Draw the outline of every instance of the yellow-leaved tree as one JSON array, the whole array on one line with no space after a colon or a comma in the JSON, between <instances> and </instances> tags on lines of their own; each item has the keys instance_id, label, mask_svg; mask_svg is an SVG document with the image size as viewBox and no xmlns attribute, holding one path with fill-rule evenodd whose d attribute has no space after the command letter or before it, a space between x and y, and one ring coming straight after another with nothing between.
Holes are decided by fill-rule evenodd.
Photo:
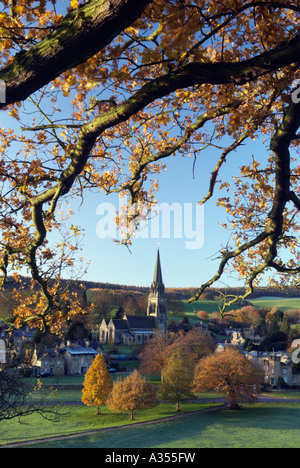
<instances>
[{"instance_id":1,"label":"yellow-leaved tree","mask_svg":"<svg viewBox=\"0 0 300 468\"><path fill-rule=\"evenodd\" d=\"M134 420L134 412L138 410L150 409L157 406L158 402L156 396L156 391L152 384L150 384L136 369L124 380L119 380L114 383L113 389L108 401L108 407L113 410L117 411L118 413L125 412L129 412L131 420Z\"/></svg>"},{"instance_id":2,"label":"yellow-leaved tree","mask_svg":"<svg viewBox=\"0 0 300 468\"><path fill-rule=\"evenodd\" d=\"M191 389L193 377L193 366L183 358L182 353L172 353L162 371L162 381L159 393L159 397L165 400L176 404L176 411L180 411L180 403L185 400L192 397Z\"/></svg>"},{"instance_id":3,"label":"yellow-leaved tree","mask_svg":"<svg viewBox=\"0 0 300 468\"><path fill-rule=\"evenodd\" d=\"M99 353L94 360L85 377L83 387L82 394L82 401L85 405L89 406L93 406L97 407L97 414L101 414L101 406L105 404L112 389L112 380L106 365L103 355Z\"/></svg>"}]
</instances>

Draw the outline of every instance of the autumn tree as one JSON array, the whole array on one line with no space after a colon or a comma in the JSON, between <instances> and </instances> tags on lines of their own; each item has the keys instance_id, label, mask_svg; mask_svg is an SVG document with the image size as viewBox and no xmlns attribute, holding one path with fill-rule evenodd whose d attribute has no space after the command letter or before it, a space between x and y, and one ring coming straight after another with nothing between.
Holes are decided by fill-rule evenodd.
<instances>
[{"instance_id":1,"label":"autumn tree","mask_svg":"<svg viewBox=\"0 0 300 468\"><path fill-rule=\"evenodd\" d=\"M164 365L166 352L169 346L173 342L170 338L163 333L157 333L144 344L142 349L139 355L140 364L139 368L141 373L151 375L149 374L159 375L160 377Z\"/></svg>"},{"instance_id":2,"label":"autumn tree","mask_svg":"<svg viewBox=\"0 0 300 468\"><path fill-rule=\"evenodd\" d=\"M114 383L112 392L107 403L109 408L118 412L119 413L124 412L128 412L131 420L134 420L134 413L138 410L142 410L155 407L158 403L156 396L156 391L152 384L150 384L136 369L124 380L119 380Z\"/></svg>"},{"instance_id":3,"label":"autumn tree","mask_svg":"<svg viewBox=\"0 0 300 468\"><path fill-rule=\"evenodd\" d=\"M104 358L102 354L98 354L87 372L85 376L82 393L82 401L85 405L90 406L97 406L97 414L100 414L101 406L106 404L106 402L111 392L112 388L112 380L105 362Z\"/></svg>"},{"instance_id":4,"label":"autumn tree","mask_svg":"<svg viewBox=\"0 0 300 468\"><path fill-rule=\"evenodd\" d=\"M197 316L202 320L209 321L209 314L205 311L201 311L203 310L197 312Z\"/></svg>"},{"instance_id":5,"label":"autumn tree","mask_svg":"<svg viewBox=\"0 0 300 468\"><path fill-rule=\"evenodd\" d=\"M182 356L185 360L193 365L201 358L213 352L215 346L213 338L201 330L196 328L191 330L186 334L170 334L167 336L162 333L156 333L154 337L147 341L139 355L140 363L140 369L142 373L149 374L161 375L163 369L172 354L176 354Z\"/></svg>"},{"instance_id":6,"label":"autumn tree","mask_svg":"<svg viewBox=\"0 0 300 468\"><path fill-rule=\"evenodd\" d=\"M165 364L162 370L162 380L159 392L159 397L160 399L172 402L176 404L176 411L180 411L180 405L182 401L192 397L191 387L193 379L193 374L194 368L192 364L184 359L183 355L173 352Z\"/></svg>"},{"instance_id":7,"label":"autumn tree","mask_svg":"<svg viewBox=\"0 0 300 468\"><path fill-rule=\"evenodd\" d=\"M249 306L245 306L240 309L229 311L226 315L231 319L237 322L248 324L254 326L256 326L259 322L261 318L259 312L254 306L250 305Z\"/></svg>"},{"instance_id":8,"label":"autumn tree","mask_svg":"<svg viewBox=\"0 0 300 468\"><path fill-rule=\"evenodd\" d=\"M204 357L209 355L213 353L215 349L215 342L211 335L197 328L193 328L187 333L175 339L168 347L165 352L165 362L167 362L173 354L179 356L190 366L195 366L198 361Z\"/></svg>"},{"instance_id":9,"label":"autumn tree","mask_svg":"<svg viewBox=\"0 0 300 468\"><path fill-rule=\"evenodd\" d=\"M1 96L0 175L1 284L5 283L10 272L16 277L22 267L32 276L34 294L15 308L16 326L25 324L58 332L63 320L79 312L80 308L61 288L62 266L75 268L74 253L78 247L74 243L81 233L78 227L71 225L63 243L50 244L50 232L62 229L60 215L75 196L83 199L87 189L127 195L128 203L116 221L124 234L123 244L129 244L139 221L155 203L159 175L167 166L168 158L176 154L194 157L196 167L201 153L212 147L217 157L207 181L208 188L201 201L205 203L221 188L217 203L226 210L233 234L228 245L220 250L220 262L216 273L203 284L191 300L197 299L231 267L245 280L246 294L225 297L221 315L225 314L226 306L251 293L265 273L271 273L271 284L298 284L300 271L299 235L299 215L300 203L298 150L299 146L300 102L298 89L300 40L298 28L300 1L242 0L90 0L81 4L76 0L67 5L42 0L13 2L0 0L0 83L5 85L7 95ZM241 146L245 149L240 159L240 170L231 181L223 177L223 166ZM247 142L260 137L266 139L265 154L259 160L247 151Z\"/></svg>"},{"instance_id":10,"label":"autumn tree","mask_svg":"<svg viewBox=\"0 0 300 468\"><path fill-rule=\"evenodd\" d=\"M199 392L211 390L217 391L224 395L229 404L230 409L238 409L241 402L255 402L262 383L262 377L260 371L239 351L229 347L224 352L216 353L201 360L196 368L193 385L193 392L197 394Z\"/></svg>"}]
</instances>

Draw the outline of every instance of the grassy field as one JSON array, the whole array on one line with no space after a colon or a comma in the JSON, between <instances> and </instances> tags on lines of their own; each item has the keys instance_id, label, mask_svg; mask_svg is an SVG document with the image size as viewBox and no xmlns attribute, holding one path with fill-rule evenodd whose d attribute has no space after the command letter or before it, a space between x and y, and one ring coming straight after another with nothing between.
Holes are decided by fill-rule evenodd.
<instances>
[{"instance_id":1,"label":"grassy field","mask_svg":"<svg viewBox=\"0 0 300 468\"><path fill-rule=\"evenodd\" d=\"M132 427L84 437L80 435L74 439L34 445L35 448L150 448L249 448L300 448L300 430L299 426L300 406L289 402L285 404L258 404L253 406L245 405L240 412L222 411L199 415L190 415L179 420L150 425L145 427ZM91 431L130 423L127 414L114 414L104 407L102 415L97 416L94 409L72 404L74 402L80 402L81 396L80 386L83 382L83 375L74 377L64 377L60 379L44 379L43 383L52 385L61 384L73 385L73 388L58 389L53 399L57 402L62 401L70 404L63 407L65 415L58 423L47 421L36 415L32 415L25 426L15 420L0 424L0 446L9 443L59 435L75 434L86 431ZM300 299L259 298L252 301L256 307L277 307L282 310L300 309ZM161 404L155 409L137 413L136 422L146 421L175 415L174 404ZM210 314L218 310L218 301L198 301L191 304L185 304L185 313L191 322L199 320L195 313L203 309ZM186 413L211 406L210 403L184 404L182 410ZM199 395L199 398L215 398L215 394ZM175 317L176 322L184 315ZM34 379L29 379L34 386ZM126 354L124 349L120 354ZM157 383L154 378L152 383ZM118 377L112 375L113 379Z\"/></svg>"},{"instance_id":2,"label":"grassy field","mask_svg":"<svg viewBox=\"0 0 300 468\"><path fill-rule=\"evenodd\" d=\"M190 415L179 420L165 422L137 428L133 427L85 436L79 436L74 439L64 440L34 445L33 448L148 448L192 448L209 447L213 448L240 447L291 447L300 448L300 430L298 422L300 415L300 405L288 401L284 404L278 404L268 403L252 405L244 405L241 411L236 412L228 411L221 411L198 415ZM77 387L65 389L58 389L55 401L70 402L70 405L63 406L61 410L65 415L56 423L42 419L39 415L33 415L26 419L26 425L21 425L17 419L0 424L0 446L10 443L71 434L78 434L83 432L121 426L134 423L172 416L176 414L174 404L164 403L153 409L136 413L136 421L130 422L127 414L116 414L103 407L101 415L96 415L95 409L71 404L75 401L79 402L81 397L81 390ZM204 403L186 403L182 405L182 413L188 413L215 405L208 401ZM277 398L298 398L300 393L290 392L274 392ZM219 396L212 392L198 395L199 398L214 398L217 404ZM74 384L79 385L78 379L74 379Z\"/></svg>"},{"instance_id":3,"label":"grassy field","mask_svg":"<svg viewBox=\"0 0 300 468\"><path fill-rule=\"evenodd\" d=\"M219 302L211 300L202 300L200 301L196 301L192 303L187 303L184 301L182 301L184 305L185 310L184 314L180 314L173 316L170 313L169 320L173 320L177 322L182 319L186 315L191 323L199 322L199 319L196 313L200 311L205 311L210 315L214 312L219 312ZM229 310L235 310L240 308L240 306L232 305Z\"/></svg>"},{"instance_id":4,"label":"grassy field","mask_svg":"<svg viewBox=\"0 0 300 468\"><path fill-rule=\"evenodd\" d=\"M279 307L277 308L283 311L296 309L300 309L300 298L279 298L265 297L261 297L263 298L259 298L251 300L251 302L256 308L262 307L266 308Z\"/></svg>"},{"instance_id":5,"label":"grassy field","mask_svg":"<svg viewBox=\"0 0 300 468\"><path fill-rule=\"evenodd\" d=\"M12 420L0 424L0 446L9 443L32 440L41 438L80 433L86 431L91 431L109 427L113 427L131 424L135 422L148 421L155 419L170 417L176 415L175 404L164 403L150 410L141 411L136 413L136 420L131 422L127 413L121 414L111 413L106 407L102 408L102 415L96 415L96 408L91 408L84 406L74 406L76 405L65 406L61 408L63 415L59 421L55 423L44 419L38 415L32 415L26 418L26 425L20 424L18 420ZM201 410L215 405L208 403L182 403L182 413L185 413Z\"/></svg>"},{"instance_id":6,"label":"grassy field","mask_svg":"<svg viewBox=\"0 0 300 468\"><path fill-rule=\"evenodd\" d=\"M191 415L180 420L150 425L145 427L131 428L68 440L41 444L34 446L36 448L162 448L300 448L300 430L299 426L300 410L299 405L288 404L284 405L258 404L254 406L244 406L242 410L237 412L229 411L221 411L198 415Z\"/></svg>"},{"instance_id":7,"label":"grassy field","mask_svg":"<svg viewBox=\"0 0 300 468\"><path fill-rule=\"evenodd\" d=\"M251 299L250 301L255 307L260 308L260 307L267 308L277 307L283 311L296 309L300 309L300 298L289 298L267 297L260 297L262 298ZM197 316L197 311L206 311L210 315L214 312L219 312L218 306L220 302L216 301L196 301L196 302L188 304L184 302L185 314L189 319L191 323L200 320ZM183 318L183 315L179 315L174 317L169 316L169 320L173 320L178 321ZM229 309L234 310L238 309L242 306L232 305Z\"/></svg>"}]
</instances>

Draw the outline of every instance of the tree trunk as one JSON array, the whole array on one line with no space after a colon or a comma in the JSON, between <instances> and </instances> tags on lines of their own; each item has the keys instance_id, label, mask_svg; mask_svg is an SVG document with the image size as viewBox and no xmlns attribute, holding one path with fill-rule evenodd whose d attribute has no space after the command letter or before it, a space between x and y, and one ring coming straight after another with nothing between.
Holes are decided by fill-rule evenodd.
<instances>
[{"instance_id":1,"label":"tree trunk","mask_svg":"<svg viewBox=\"0 0 300 468\"><path fill-rule=\"evenodd\" d=\"M0 71L0 79L6 82L6 103L0 104L0 109L9 104L23 100L64 72L84 62L104 48L127 27L140 17L145 8L150 4L152 0L91 0L66 15L61 25L29 50L16 54L12 63Z\"/></svg>"},{"instance_id":2,"label":"tree trunk","mask_svg":"<svg viewBox=\"0 0 300 468\"><path fill-rule=\"evenodd\" d=\"M229 408L231 410L232 410L236 411L240 409L239 405L237 403L234 402L230 403Z\"/></svg>"}]
</instances>

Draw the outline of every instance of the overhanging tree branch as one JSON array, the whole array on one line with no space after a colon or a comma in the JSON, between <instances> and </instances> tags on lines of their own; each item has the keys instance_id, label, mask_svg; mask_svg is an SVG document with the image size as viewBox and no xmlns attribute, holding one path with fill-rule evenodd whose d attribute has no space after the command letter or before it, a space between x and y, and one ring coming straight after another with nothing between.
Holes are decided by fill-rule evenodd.
<instances>
[{"instance_id":1,"label":"overhanging tree branch","mask_svg":"<svg viewBox=\"0 0 300 468\"><path fill-rule=\"evenodd\" d=\"M271 142L271 148L274 154L275 168L275 188L272 208L268 216L264 230L257 236L252 241L246 242L238 248L232 251L226 251L223 255L216 275L207 282L203 284L195 296L191 298L188 302L192 302L199 299L201 295L206 289L219 280L230 260L235 259L252 248L262 243L267 241L267 251L261 265L256 268L253 268L246 284L246 293L227 302L226 297L220 311L222 318L226 313L226 307L230 306L240 299L244 299L252 294L254 281L259 275L269 268L273 268L277 271L285 273L298 273L300 268L287 268L275 262L277 255L277 246L283 232L283 214L287 204L291 200L295 202L297 201L290 188L290 146L300 126L300 104L291 103L284 117L281 125L274 135Z\"/></svg>"},{"instance_id":2,"label":"overhanging tree branch","mask_svg":"<svg viewBox=\"0 0 300 468\"><path fill-rule=\"evenodd\" d=\"M106 38L103 23L106 28L110 21L99 21L100 14L97 8L98 4L104 5L102 0L92 0L84 6L90 6L96 18L83 14L77 15L75 20L75 11L68 15L62 25L49 36L27 52L23 52L17 55L13 63L5 69L0 71L0 80L4 80L6 84L6 104L0 104L0 109L11 103L21 101L62 73L86 60L104 47L111 41L112 31ZM143 102L141 109L151 102L181 88L207 83L214 84L221 84L232 83L236 85L241 85L254 80L266 74L297 62L296 58L300 56L300 35L274 49L248 60L234 63L191 63L171 73L152 81L138 92L131 101ZM114 10L113 18L122 16L122 24L114 27L113 31L116 36L129 23L133 22L141 12L141 6L145 7L150 1L123 0L120 12ZM128 118L125 111L124 106L119 105L119 114L124 113L124 121ZM94 26L91 32L87 26L90 22ZM133 15L132 8L136 7L136 3L140 4ZM125 15L123 10L124 2L127 6ZM123 103L128 107L129 100ZM148 92L153 91L153 98ZM117 4L122 0L114 0Z\"/></svg>"},{"instance_id":3,"label":"overhanging tree branch","mask_svg":"<svg viewBox=\"0 0 300 468\"><path fill-rule=\"evenodd\" d=\"M132 96L109 110L96 117L82 126L79 132L75 149L70 154L71 162L67 168L61 173L58 184L38 195L31 200L32 206L42 206L49 201L53 201L51 213L52 215L58 199L69 192L76 179L82 172L91 154L93 148L97 140L106 130L126 121L153 102L168 95L176 90L206 83L215 84L233 83L237 85L241 85L260 77L271 71L291 63L294 58L295 49L300 51L300 38L298 36L291 41L269 52L249 60L236 63L220 63L206 64L192 63L180 69L149 82ZM252 241L250 245L246 244L242 250L230 255L222 264L214 280L208 284L204 289L217 280L221 275L229 260L257 243ZM270 236L270 231L262 234L262 239L258 236L259 242ZM42 235L38 228L38 235Z\"/></svg>"},{"instance_id":4,"label":"overhanging tree branch","mask_svg":"<svg viewBox=\"0 0 300 468\"><path fill-rule=\"evenodd\" d=\"M229 104L242 96L245 100L245 112L258 113L256 122L245 116L240 129L238 119L243 113L238 111L231 128L224 125L224 129L237 140L227 151L231 152L270 117L272 129L286 104L285 90L290 84L288 73L297 71L299 64L300 34L283 43L277 29L269 44L270 50L261 54L261 31L257 31L243 50L247 60L238 60L230 44L227 51L225 39L220 47L219 36L220 30L229 27L230 20L249 9L265 2L250 2L238 10L233 5L210 10L225 20L220 26L217 18L197 16L193 27L192 18L186 12L186 2L152 2L148 0L91 0L66 16L61 25L34 46L15 56L11 64L0 71L0 79L4 79L7 85L7 103L14 103L26 98L62 73L84 62L108 45L106 57L97 56L94 62L101 65L99 70L92 70L92 61L74 71L76 77L74 85L71 74L66 74L60 81L64 98L77 86L76 98L71 100L74 111L72 120L76 125L61 124L61 120L54 120L38 109L43 119L35 122L30 130L41 131L35 143L25 138L24 160L46 147L44 157L57 162L59 170L53 170L51 178L47 178L47 168L42 164L38 169L27 161L9 165L5 159L9 151L6 144L2 143L3 163L8 169L17 200L19 195L26 198L24 213L30 227L21 237L21 242L13 244L7 233L9 225L3 223L7 245L3 242L6 253L3 257L2 272L7 271L8 256L18 254L22 262L31 268L32 277L39 283L47 301L45 309L39 309L44 318L52 306L48 285L39 274L36 258L45 245L47 230L51 224L60 199L71 192L84 173L91 173L91 180L108 192L122 182L111 177L107 183L103 175L111 174L106 164L110 157L109 149L117 146L121 140L125 142L124 129L136 120L143 123L146 135L157 132L163 140L159 146L149 139L147 151L141 156L138 145L129 147L134 155L129 161L129 181L123 188L142 192L141 181L146 173L148 165L171 155L190 140L192 135L207 121L233 111ZM250 289L255 278L266 268L274 266L277 253L276 247L283 230L283 211L288 200L292 200L289 179L288 150L291 139L296 137L288 123L298 124L292 108L283 119L282 129L273 136L272 147L276 164L276 186L272 209L265 227L255 229L256 237L234 250L225 252L217 274L205 287L211 284L221 276L228 263L261 243L269 244L260 268L252 269L248 284ZM172 105L184 114L189 106L192 112L184 121L187 125L180 138L167 138L168 131L159 131L159 119L152 126L148 123L153 117L153 108L167 109L167 113L172 112ZM272 91L276 88L283 100L276 109L266 107L264 115L256 101L261 99L254 90L257 82L265 102L272 97ZM295 17L290 10L282 24L289 24L286 35L291 37L295 29L291 23ZM169 43L163 35L177 25L176 41ZM219 170L228 153L224 152L211 180L211 193ZM184 40L181 44L181 22L187 46L193 53L193 45L197 45L199 54L186 53ZM216 43L202 52L199 48L209 37ZM245 22L245 30L249 39L248 25L252 22L252 12L247 11ZM53 134L55 146L46 148L48 130ZM216 32L218 37L202 32L204 23ZM97 166L90 163L89 159L97 156L102 174L97 173ZM139 17L139 21L131 29L137 32L120 34ZM58 128L75 131L61 133L63 141L55 134ZM123 162L123 154L120 145L115 160ZM271 29L262 22L262 32L268 35ZM89 92L100 83L104 86L93 93ZM141 18L141 14L149 3L154 3ZM58 96L48 89L51 96L53 103ZM274 74L282 69L282 81ZM209 95L215 85L215 100ZM142 42L148 40L153 41L150 47ZM213 4L205 3L208 13ZM241 35L237 34L237 44L241 44ZM175 120L181 131L180 118ZM123 44L126 35L131 39ZM41 163L38 156L34 164ZM133 128L128 139L133 138ZM45 118L48 125L41 125ZM189 88L187 92L177 91ZM109 144L114 140L117 145Z\"/></svg>"},{"instance_id":5,"label":"overhanging tree branch","mask_svg":"<svg viewBox=\"0 0 300 468\"><path fill-rule=\"evenodd\" d=\"M6 104L0 104L0 109L11 103L22 101L64 72L84 62L106 46L127 27L137 19L152 0L91 0L66 15L61 25L31 49L18 53L11 64L0 71L0 79L6 83Z\"/></svg>"},{"instance_id":6,"label":"overhanging tree branch","mask_svg":"<svg viewBox=\"0 0 300 468\"><path fill-rule=\"evenodd\" d=\"M116 189L108 190L107 193L116 192L121 192L127 190L133 195L135 184L141 179L143 171L152 163L162 160L174 154L184 146L190 139L195 132L201 128L203 128L206 123L218 117L223 116L232 112L238 108L242 104L243 100L242 99L238 99L226 106L222 106L201 115L197 118L196 122L187 128L182 138L177 141L176 143L157 153L151 154L146 157L142 156L132 175L130 180ZM134 203L135 199L132 199L132 203Z\"/></svg>"},{"instance_id":7,"label":"overhanging tree branch","mask_svg":"<svg viewBox=\"0 0 300 468\"><path fill-rule=\"evenodd\" d=\"M150 82L145 85L131 97L82 126L78 136L76 148L72 154L72 161L68 168L61 174L60 182L63 186L62 194L67 194L75 179L82 171L90 155L92 149L98 137L106 130L124 122L156 100L167 96L176 90L202 84L220 84L233 83L237 85L241 85L265 75L265 74L294 62L296 50L300 53L300 35L291 41L269 52L248 60L236 63L221 63L205 64L193 63ZM50 191L42 195L43 201L47 201L53 197L55 189L51 189Z\"/></svg>"}]
</instances>

